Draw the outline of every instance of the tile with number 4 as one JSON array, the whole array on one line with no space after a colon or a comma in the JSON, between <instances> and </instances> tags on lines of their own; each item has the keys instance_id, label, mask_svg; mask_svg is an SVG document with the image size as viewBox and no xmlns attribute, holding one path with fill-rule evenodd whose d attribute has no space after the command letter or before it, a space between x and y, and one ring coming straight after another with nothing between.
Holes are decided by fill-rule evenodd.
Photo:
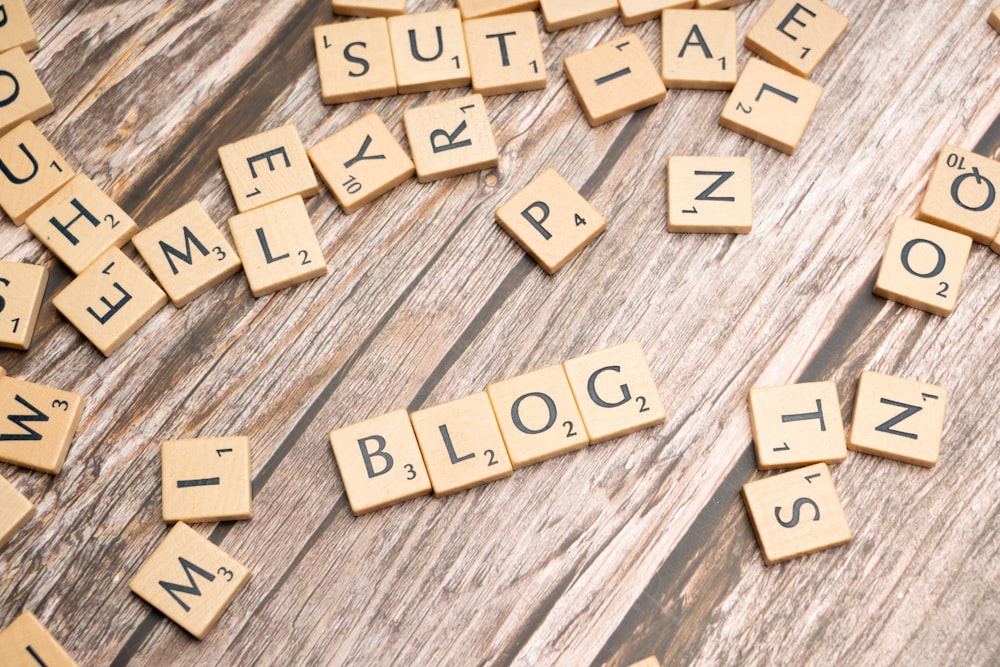
<instances>
[{"instance_id":1,"label":"tile with number 4","mask_svg":"<svg viewBox=\"0 0 1000 667\"><path fill-rule=\"evenodd\" d=\"M820 462L840 462L846 458L846 444L836 383L826 381L794 384L771 387L752 387L748 393L749 408L758 468L762 470L793 467Z\"/></svg>"},{"instance_id":2,"label":"tile with number 4","mask_svg":"<svg viewBox=\"0 0 1000 667\"><path fill-rule=\"evenodd\" d=\"M219 437L164 441L161 446L162 490L162 514L164 522L171 523L178 521L192 522L227 521L249 519L252 515L252 506L250 445L248 437Z\"/></svg>"},{"instance_id":3,"label":"tile with number 4","mask_svg":"<svg viewBox=\"0 0 1000 667\"><path fill-rule=\"evenodd\" d=\"M48 278L48 272L45 267L27 263L0 260L0 347L25 350L29 348Z\"/></svg>"},{"instance_id":4,"label":"tile with number 4","mask_svg":"<svg viewBox=\"0 0 1000 667\"><path fill-rule=\"evenodd\" d=\"M981 155L950 145L945 145L942 149L921 203L917 218L972 237L975 242L990 244L1000 230L1000 200L997 195L1000 184L1000 163Z\"/></svg>"},{"instance_id":5,"label":"tile with number 4","mask_svg":"<svg viewBox=\"0 0 1000 667\"><path fill-rule=\"evenodd\" d=\"M52 145L31 121L26 121L0 137L0 206L16 225L22 225L30 213L40 205L53 193L74 177L74 172Z\"/></svg>"},{"instance_id":6,"label":"tile with number 4","mask_svg":"<svg viewBox=\"0 0 1000 667\"><path fill-rule=\"evenodd\" d=\"M753 218L752 211L751 163L750 157L671 156L668 161L667 182L668 214L668 230L672 232L747 233L751 231Z\"/></svg>"},{"instance_id":7,"label":"tile with number 4","mask_svg":"<svg viewBox=\"0 0 1000 667\"><path fill-rule=\"evenodd\" d=\"M309 197L318 193L318 184L297 129L294 125L285 125L218 148L218 154L238 210L245 212L294 195Z\"/></svg>"},{"instance_id":8,"label":"tile with number 4","mask_svg":"<svg viewBox=\"0 0 1000 667\"><path fill-rule=\"evenodd\" d=\"M82 417L84 402L83 397L77 394L10 377L5 377L0 380L0 461L52 474L60 472Z\"/></svg>"},{"instance_id":9,"label":"tile with number 4","mask_svg":"<svg viewBox=\"0 0 1000 667\"><path fill-rule=\"evenodd\" d=\"M36 509L34 505L7 481L4 477L0 474L0 549L35 515Z\"/></svg>"},{"instance_id":10,"label":"tile with number 4","mask_svg":"<svg viewBox=\"0 0 1000 667\"><path fill-rule=\"evenodd\" d=\"M423 107L410 108L403 112L403 120L419 183L425 183L442 178L494 167L498 164L498 151L482 95L476 94Z\"/></svg>"},{"instance_id":11,"label":"tile with number 4","mask_svg":"<svg viewBox=\"0 0 1000 667\"><path fill-rule=\"evenodd\" d=\"M774 64L799 76L808 77L850 24L848 18L820 0L775 0L763 13L758 20L748 31L745 40L747 48Z\"/></svg>"},{"instance_id":12,"label":"tile with number 4","mask_svg":"<svg viewBox=\"0 0 1000 667\"><path fill-rule=\"evenodd\" d=\"M72 658L43 625L33 613L25 611L0 633L0 663L7 667L76 667L77 663Z\"/></svg>"}]
</instances>

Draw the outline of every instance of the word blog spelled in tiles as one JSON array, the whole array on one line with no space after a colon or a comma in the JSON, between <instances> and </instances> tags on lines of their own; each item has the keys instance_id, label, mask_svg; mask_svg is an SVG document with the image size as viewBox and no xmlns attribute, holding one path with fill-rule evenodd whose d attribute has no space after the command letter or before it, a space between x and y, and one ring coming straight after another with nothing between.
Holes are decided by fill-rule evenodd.
<instances>
[{"instance_id":1,"label":"word blog spelled in tiles","mask_svg":"<svg viewBox=\"0 0 1000 667\"><path fill-rule=\"evenodd\" d=\"M329 432L330 442L353 513L359 515L433 492L437 498L511 475L515 469L663 422L666 414L639 342L628 342L490 385L484 391L408 414L402 409Z\"/></svg>"}]
</instances>

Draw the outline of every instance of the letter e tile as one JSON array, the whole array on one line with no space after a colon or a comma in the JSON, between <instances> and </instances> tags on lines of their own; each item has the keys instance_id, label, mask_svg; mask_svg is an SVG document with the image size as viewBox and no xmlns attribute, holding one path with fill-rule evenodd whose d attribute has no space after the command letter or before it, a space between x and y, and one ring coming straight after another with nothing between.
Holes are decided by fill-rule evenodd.
<instances>
[{"instance_id":1,"label":"letter e tile","mask_svg":"<svg viewBox=\"0 0 1000 667\"><path fill-rule=\"evenodd\" d=\"M245 212L294 195L299 195L307 198L318 193L318 184L297 129L294 125L285 125L221 147L218 151L220 161L238 210Z\"/></svg>"},{"instance_id":2,"label":"letter e tile","mask_svg":"<svg viewBox=\"0 0 1000 667\"><path fill-rule=\"evenodd\" d=\"M772 63L799 76L808 77L847 28L849 21L847 17L819 0L775 0L762 14L758 20L748 31L745 40L746 47Z\"/></svg>"},{"instance_id":3,"label":"letter e tile","mask_svg":"<svg viewBox=\"0 0 1000 667\"><path fill-rule=\"evenodd\" d=\"M747 394L758 468L762 470L795 467L820 462L840 462L846 458L846 443L836 382L824 381L769 387L752 387Z\"/></svg>"}]
</instances>

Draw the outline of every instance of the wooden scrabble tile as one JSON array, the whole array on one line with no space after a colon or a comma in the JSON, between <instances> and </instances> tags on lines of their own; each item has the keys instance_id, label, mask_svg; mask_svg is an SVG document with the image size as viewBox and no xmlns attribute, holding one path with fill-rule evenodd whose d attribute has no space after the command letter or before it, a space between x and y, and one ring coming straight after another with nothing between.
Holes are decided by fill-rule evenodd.
<instances>
[{"instance_id":1,"label":"wooden scrabble tile","mask_svg":"<svg viewBox=\"0 0 1000 667\"><path fill-rule=\"evenodd\" d=\"M654 656L650 656L630 665L629 667L661 667L659 660Z\"/></svg>"},{"instance_id":2,"label":"wooden scrabble tile","mask_svg":"<svg viewBox=\"0 0 1000 667\"><path fill-rule=\"evenodd\" d=\"M662 78L668 88L731 90L737 82L736 22L735 13L727 10L695 10L675 9L662 12Z\"/></svg>"},{"instance_id":3,"label":"wooden scrabble tile","mask_svg":"<svg viewBox=\"0 0 1000 667\"><path fill-rule=\"evenodd\" d=\"M239 271L242 265L238 255L198 201L192 201L141 231L132 238L132 242L176 307L181 308L198 296Z\"/></svg>"},{"instance_id":4,"label":"wooden scrabble tile","mask_svg":"<svg viewBox=\"0 0 1000 667\"><path fill-rule=\"evenodd\" d=\"M788 154L792 154L800 141L823 92L822 87L806 79L794 75L758 59L750 57L719 118L720 125Z\"/></svg>"},{"instance_id":5,"label":"wooden scrabble tile","mask_svg":"<svg viewBox=\"0 0 1000 667\"><path fill-rule=\"evenodd\" d=\"M31 121L26 121L3 135L0 139L0 206L16 225L23 224L29 213L74 176L74 172L51 144Z\"/></svg>"},{"instance_id":6,"label":"wooden scrabble tile","mask_svg":"<svg viewBox=\"0 0 1000 667\"><path fill-rule=\"evenodd\" d=\"M619 0L619 10L623 25L628 26L654 19L659 18L664 10L673 9L684 9L693 7L695 0Z\"/></svg>"},{"instance_id":7,"label":"wooden scrabble tile","mask_svg":"<svg viewBox=\"0 0 1000 667\"><path fill-rule=\"evenodd\" d=\"M84 398L77 394L9 377L0 379L0 461L52 474L58 474L61 470L71 442L76 432L83 413Z\"/></svg>"},{"instance_id":8,"label":"wooden scrabble tile","mask_svg":"<svg viewBox=\"0 0 1000 667\"><path fill-rule=\"evenodd\" d=\"M350 213L392 189L414 175L415 169L413 162L382 120L376 113L371 112L319 142L307 151L314 168L345 212Z\"/></svg>"},{"instance_id":9,"label":"wooden scrabble tile","mask_svg":"<svg viewBox=\"0 0 1000 667\"><path fill-rule=\"evenodd\" d=\"M470 73L460 12L457 8L391 17L387 20L399 94L467 86L470 82Z\"/></svg>"},{"instance_id":10,"label":"wooden scrabble tile","mask_svg":"<svg viewBox=\"0 0 1000 667\"><path fill-rule=\"evenodd\" d=\"M239 212L245 212L294 195L309 197L318 193L318 183L311 167L297 129L294 125L285 125L219 148L218 154Z\"/></svg>"},{"instance_id":11,"label":"wooden scrabble tile","mask_svg":"<svg viewBox=\"0 0 1000 667\"><path fill-rule=\"evenodd\" d=\"M1000 162L951 145L944 145L932 173L916 218L970 236L979 243L990 244L1000 229L1000 200L997 196L1000 185Z\"/></svg>"},{"instance_id":12,"label":"wooden scrabble tile","mask_svg":"<svg viewBox=\"0 0 1000 667\"><path fill-rule=\"evenodd\" d=\"M487 391L514 470L561 454L586 447L589 443L588 435L564 370L561 363L489 385Z\"/></svg>"},{"instance_id":13,"label":"wooden scrabble tile","mask_svg":"<svg viewBox=\"0 0 1000 667\"><path fill-rule=\"evenodd\" d=\"M35 515L36 509L34 505L11 485L4 477L0 474L0 549L9 542L13 535ZM0 658L4 654L0 649Z\"/></svg>"},{"instance_id":14,"label":"wooden scrabble tile","mask_svg":"<svg viewBox=\"0 0 1000 667\"><path fill-rule=\"evenodd\" d=\"M848 18L820 0L775 0L763 13L758 20L748 31L745 38L745 46L773 64L800 76L808 77L850 24Z\"/></svg>"},{"instance_id":15,"label":"wooden scrabble tile","mask_svg":"<svg viewBox=\"0 0 1000 667\"><path fill-rule=\"evenodd\" d=\"M940 386L869 371L862 371L859 379L850 438L848 444L849 449L927 467L937 464L944 425L947 389Z\"/></svg>"},{"instance_id":16,"label":"wooden scrabble tile","mask_svg":"<svg viewBox=\"0 0 1000 667\"><path fill-rule=\"evenodd\" d=\"M374 16L389 16L403 14L406 10L406 0L332 0L332 8L334 13L339 15L369 17Z\"/></svg>"},{"instance_id":17,"label":"wooden scrabble tile","mask_svg":"<svg viewBox=\"0 0 1000 667\"><path fill-rule=\"evenodd\" d=\"M665 88L662 80L636 33L629 33L617 40L604 43L586 51L569 56L564 59L565 72L591 126L595 126L660 102L665 96Z\"/></svg>"},{"instance_id":18,"label":"wooden scrabble tile","mask_svg":"<svg viewBox=\"0 0 1000 667\"><path fill-rule=\"evenodd\" d=\"M24 611L6 628L0 632L0 663L7 667L76 667L77 663L71 657L41 623L31 611Z\"/></svg>"},{"instance_id":19,"label":"wooden scrabble tile","mask_svg":"<svg viewBox=\"0 0 1000 667\"><path fill-rule=\"evenodd\" d=\"M988 18L988 22L990 26L994 28L997 32L1000 32L1000 7L999 7L992 10Z\"/></svg>"},{"instance_id":20,"label":"wooden scrabble tile","mask_svg":"<svg viewBox=\"0 0 1000 667\"><path fill-rule=\"evenodd\" d=\"M991 250L996 253L1000 254L1000 231L998 231L998 235L994 238L990 246Z\"/></svg>"},{"instance_id":21,"label":"wooden scrabble tile","mask_svg":"<svg viewBox=\"0 0 1000 667\"><path fill-rule=\"evenodd\" d=\"M667 180L668 215L668 231L675 232L724 233L747 233L751 231L753 218L752 209L751 162L749 157L672 156L668 159Z\"/></svg>"},{"instance_id":22,"label":"wooden scrabble tile","mask_svg":"<svg viewBox=\"0 0 1000 667\"><path fill-rule=\"evenodd\" d=\"M568 360L563 365L592 444L630 433L665 421L666 414L654 379L648 366L640 343L633 341Z\"/></svg>"},{"instance_id":23,"label":"wooden scrabble tile","mask_svg":"<svg viewBox=\"0 0 1000 667\"><path fill-rule=\"evenodd\" d=\"M846 458L846 443L836 382L824 381L769 387L752 387L748 393L749 409L758 468L762 470L795 467L821 462L840 462Z\"/></svg>"},{"instance_id":24,"label":"wooden scrabble tile","mask_svg":"<svg viewBox=\"0 0 1000 667\"><path fill-rule=\"evenodd\" d=\"M53 305L107 357L167 303L167 297L157 284L117 247L111 247L57 295L53 298Z\"/></svg>"},{"instance_id":25,"label":"wooden scrabble tile","mask_svg":"<svg viewBox=\"0 0 1000 667\"><path fill-rule=\"evenodd\" d=\"M161 445L162 491L162 514L164 522L171 523L178 521L192 522L227 521L252 518L251 463L249 438L241 437L204 438L164 441Z\"/></svg>"},{"instance_id":26,"label":"wooden scrabble tile","mask_svg":"<svg viewBox=\"0 0 1000 667\"><path fill-rule=\"evenodd\" d=\"M742 494L765 561L768 565L849 542L853 538L841 502L835 488L829 469L825 463L817 464L747 483L742 488Z\"/></svg>"},{"instance_id":27,"label":"wooden scrabble tile","mask_svg":"<svg viewBox=\"0 0 1000 667\"><path fill-rule=\"evenodd\" d=\"M750 0L696 0L695 7L699 9L723 9L748 2Z\"/></svg>"},{"instance_id":28,"label":"wooden scrabble tile","mask_svg":"<svg viewBox=\"0 0 1000 667\"><path fill-rule=\"evenodd\" d=\"M427 106L407 109L403 114L404 124L419 183L425 183L442 178L494 167L498 162L498 151L482 95L476 94Z\"/></svg>"},{"instance_id":29,"label":"wooden scrabble tile","mask_svg":"<svg viewBox=\"0 0 1000 667\"><path fill-rule=\"evenodd\" d=\"M260 297L323 275L327 272L326 262L303 201L300 197L292 197L252 211L234 216L229 221L229 228L238 252L252 293L256 297Z\"/></svg>"},{"instance_id":30,"label":"wooden scrabble tile","mask_svg":"<svg viewBox=\"0 0 1000 667\"><path fill-rule=\"evenodd\" d=\"M126 213L87 176L79 173L26 217L26 224L31 231L47 248L76 274L80 273L110 247L121 247L138 231L138 227L131 217Z\"/></svg>"},{"instance_id":31,"label":"wooden scrabble tile","mask_svg":"<svg viewBox=\"0 0 1000 667\"><path fill-rule=\"evenodd\" d=\"M45 267L33 264L0 260L0 347L24 350L29 348L49 273Z\"/></svg>"},{"instance_id":32,"label":"wooden scrabble tile","mask_svg":"<svg viewBox=\"0 0 1000 667\"><path fill-rule=\"evenodd\" d=\"M618 0L539 0L540 8L544 19L546 30L550 32L613 16L618 13Z\"/></svg>"},{"instance_id":33,"label":"wooden scrabble tile","mask_svg":"<svg viewBox=\"0 0 1000 667\"><path fill-rule=\"evenodd\" d=\"M436 498L511 475L513 469L486 391L413 412L410 418Z\"/></svg>"},{"instance_id":34,"label":"wooden scrabble tile","mask_svg":"<svg viewBox=\"0 0 1000 667\"><path fill-rule=\"evenodd\" d=\"M26 7L23 0L5 0L0 6L0 52L6 51L17 46L26 52L37 50L39 44Z\"/></svg>"},{"instance_id":35,"label":"wooden scrabble tile","mask_svg":"<svg viewBox=\"0 0 1000 667\"><path fill-rule=\"evenodd\" d=\"M551 275L575 254L606 228L606 221L555 169L547 168L501 206L496 212L496 218L499 225Z\"/></svg>"},{"instance_id":36,"label":"wooden scrabble tile","mask_svg":"<svg viewBox=\"0 0 1000 667\"><path fill-rule=\"evenodd\" d=\"M25 120L36 120L50 114L54 109L54 105L24 52L21 48L16 47L0 53L0 80L5 81L0 86L2 98L0 98L0 135Z\"/></svg>"},{"instance_id":37,"label":"wooden scrabble tile","mask_svg":"<svg viewBox=\"0 0 1000 667\"><path fill-rule=\"evenodd\" d=\"M395 72L389 40L387 22L384 16L315 27L314 38L323 102L329 104L383 97L393 95L397 92Z\"/></svg>"},{"instance_id":38,"label":"wooden scrabble tile","mask_svg":"<svg viewBox=\"0 0 1000 667\"><path fill-rule=\"evenodd\" d=\"M202 639L214 625L250 577L250 570L184 523L178 521L129 582L131 590L198 639Z\"/></svg>"},{"instance_id":39,"label":"wooden scrabble tile","mask_svg":"<svg viewBox=\"0 0 1000 667\"><path fill-rule=\"evenodd\" d=\"M472 87L475 92L484 95L492 95L544 88L547 81L545 64L535 14L529 11L468 20L463 24L471 70Z\"/></svg>"},{"instance_id":40,"label":"wooden scrabble tile","mask_svg":"<svg viewBox=\"0 0 1000 667\"><path fill-rule=\"evenodd\" d=\"M406 410L402 409L331 431L329 438L351 508L355 515L360 515L431 493L431 483Z\"/></svg>"},{"instance_id":41,"label":"wooden scrabble tile","mask_svg":"<svg viewBox=\"0 0 1000 667\"><path fill-rule=\"evenodd\" d=\"M876 295L941 316L948 316L955 307L972 244L971 237L927 223L899 215L893 225L873 291Z\"/></svg>"},{"instance_id":42,"label":"wooden scrabble tile","mask_svg":"<svg viewBox=\"0 0 1000 667\"><path fill-rule=\"evenodd\" d=\"M539 0L455 0L464 20L496 15L535 10L539 5Z\"/></svg>"}]
</instances>

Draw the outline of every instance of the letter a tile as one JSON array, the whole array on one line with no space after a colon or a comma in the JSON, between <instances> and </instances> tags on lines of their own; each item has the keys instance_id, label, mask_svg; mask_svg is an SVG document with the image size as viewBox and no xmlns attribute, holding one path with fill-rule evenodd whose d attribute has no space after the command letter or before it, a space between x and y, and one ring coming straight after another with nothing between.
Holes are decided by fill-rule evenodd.
<instances>
[{"instance_id":1,"label":"letter a tile","mask_svg":"<svg viewBox=\"0 0 1000 667\"><path fill-rule=\"evenodd\" d=\"M847 28L849 21L847 17L819 0L775 0L748 31L745 40L746 47L772 63L799 76L808 77Z\"/></svg>"},{"instance_id":2,"label":"letter a tile","mask_svg":"<svg viewBox=\"0 0 1000 667\"><path fill-rule=\"evenodd\" d=\"M0 663L6 667L77 667L77 664L41 623L33 613L25 611L0 633Z\"/></svg>"},{"instance_id":3,"label":"letter a tile","mask_svg":"<svg viewBox=\"0 0 1000 667\"><path fill-rule=\"evenodd\" d=\"M16 532L20 530L36 513L36 509L34 505L11 485L4 477L0 474L0 549L9 542ZM0 658L4 654L0 649Z\"/></svg>"},{"instance_id":4,"label":"letter a tile","mask_svg":"<svg viewBox=\"0 0 1000 667\"><path fill-rule=\"evenodd\" d=\"M846 444L836 383L825 381L770 387L754 387L749 390L748 395L751 422L758 466L760 470L794 467L820 462L840 462L846 458Z\"/></svg>"},{"instance_id":5,"label":"letter a tile","mask_svg":"<svg viewBox=\"0 0 1000 667\"><path fill-rule=\"evenodd\" d=\"M25 121L0 138L0 206L16 225L22 225L30 213L74 176L73 171L52 145L31 121Z\"/></svg>"},{"instance_id":6,"label":"letter a tile","mask_svg":"<svg viewBox=\"0 0 1000 667\"><path fill-rule=\"evenodd\" d=\"M945 145L942 149L924 195L917 218L971 237L977 242L990 245L1000 229L1000 200L997 195L1000 184L1000 162L951 145Z\"/></svg>"},{"instance_id":7,"label":"letter a tile","mask_svg":"<svg viewBox=\"0 0 1000 667\"><path fill-rule=\"evenodd\" d=\"M753 217L752 212L751 163L750 157L733 157L673 156L668 159L667 185L668 205L668 230L672 232L686 232L747 233L751 231Z\"/></svg>"},{"instance_id":8,"label":"letter a tile","mask_svg":"<svg viewBox=\"0 0 1000 667\"><path fill-rule=\"evenodd\" d=\"M483 97L477 94L423 107L404 110L403 119L419 182L425 183L442 178L494 167L498 164L498 152Z\"/></svg>"},{"instance_id":9,"label":"letter a tile","mask_svg":"<svg viewBox=\"0 0 1000 667\"><path fill-rule=\"evenodd\" d=\"M248 437L220 437L164 441L161 445L162 489L162 519L169 524L178 521L190 522L225 521L249 519L252 515L252 506L250 445Z\"/></svg>"},{"instance_id":10,"label":"letter a tile","mask_svg":"<svg viewBox=\"0 0 1000 667\"><path fill-rule=\"evenodd\" d=\"M27 263L4 261L0 259L0 347L24 350L29 348L48 278L48 272L45 267Z\"/></svg>"},{"instance_id":11,"label":"letter a tile","mask_svg":"<svg viewBox=\"0 0 1000 667\"><path fill-rule=\"evenodd\" d=\"M285 125L221 147L218 151L219 157L238 210L245 212L294 195L300 195L306 198L317 194L319 187L297 129L294 125Z\"/></svg>"},{"instance_id":12,"label":"letter a tile","mask_svg":"<svg viewBox=\"0 0 1000 667\"><path fill-rule=\"evenodd\" d=\"M0 381L0 461L52 474L60 472L82 417L84 402L83 397L77 394L5 376Z\"/></svg>"},{"instance_id":13,"label":"letter a tile","mask_svg":"<svg viewBox=\"0 0 1000 667\"><path fill-rule=\"evenodd\" d=\"M326 105L395 95L397 91L395 73L386 18L379 17L370 19L344 22L316 27L313 32L323 101Z\"/></svg>"},{"instance_id":14,"label":"letter a tile","mask_svg":"<svg viewBox=\"0 0 1000 667\"><path fill-rule=\"evenodd\" d=\"M735 12L726 10L665 10L662 19L662 76L667 88L732 90L737 80L737 37Z\"/></svg>"},{"instance_id":15,"label":"letter a tile","mask_svg":"<svg viewBox=\"0 0 1000 667\"><path fill-rule=\"evenodd\" d=\"M11 128L25 120L37 120L51 113L54 109L54 105L24 52L21 48L13 48L0 54L0 80L4 80L3 87L5 97L0 100L0 135Z\"/></svg>"},{"instance_id":16,"label":"letter a tile","mask_svg":"<svg viewBox=\"0 0 1000 667\"><path fill-rule=\"evenodd\" d=\"M470 84L470 73L460 13L458 9L447 9L392 17L387 20L399 94L410 93L466 86Z\"/></svg>"}]
</instances>

